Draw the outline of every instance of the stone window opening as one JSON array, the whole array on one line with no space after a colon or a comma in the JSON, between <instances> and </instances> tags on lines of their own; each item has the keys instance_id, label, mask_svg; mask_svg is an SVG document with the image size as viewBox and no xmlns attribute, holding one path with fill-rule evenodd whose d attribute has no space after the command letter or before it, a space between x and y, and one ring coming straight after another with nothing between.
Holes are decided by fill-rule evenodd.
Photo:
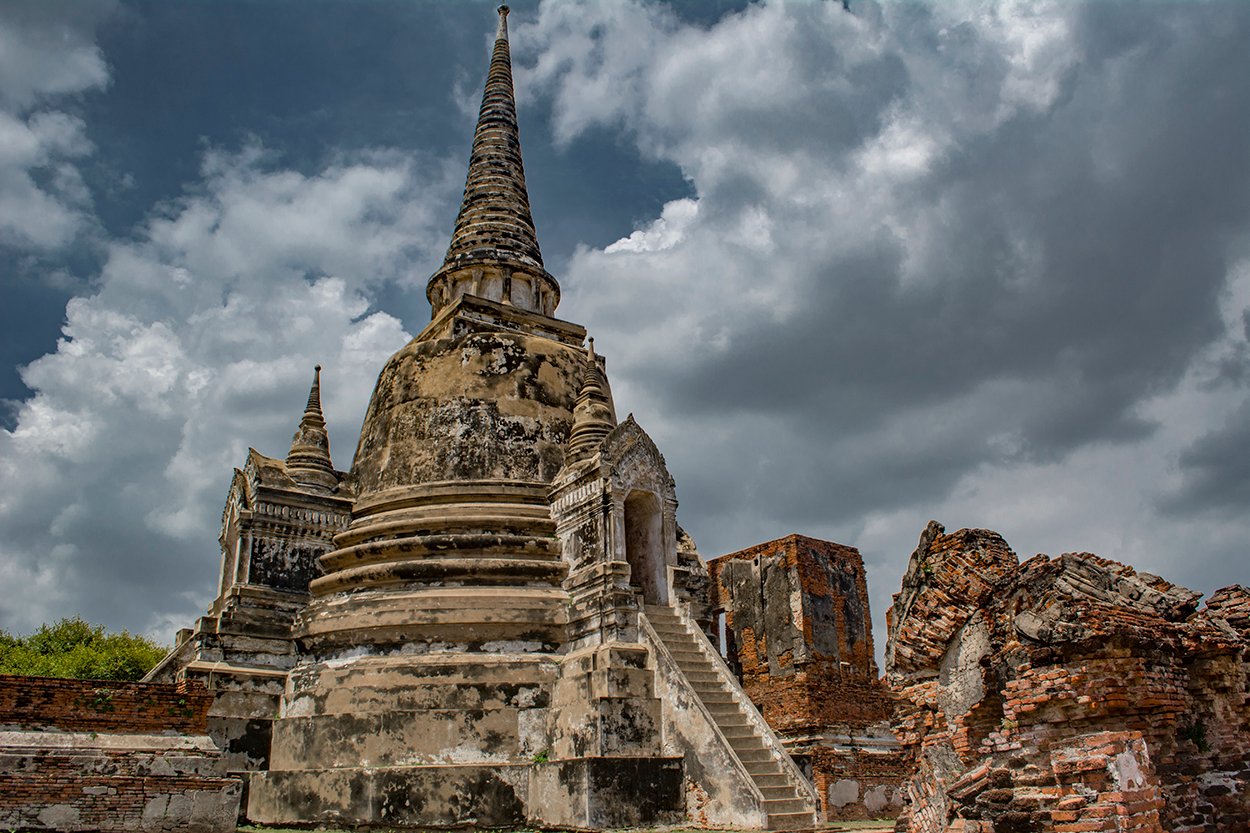
<instances>
[{"instance_id":1,"label":"stone window opening","mask_svg":"<svg viewBox=\"0 0 1250 833\"><path fill-rule=\"evenodd\" d=\"M663 542L663 520L660 501L653 492L634 490L626 497L624 509L625 555L630 568L630 583L640 591L645 604L668 604L668 598L666 577L667 571Z\"/></svg>"}]
</instances>

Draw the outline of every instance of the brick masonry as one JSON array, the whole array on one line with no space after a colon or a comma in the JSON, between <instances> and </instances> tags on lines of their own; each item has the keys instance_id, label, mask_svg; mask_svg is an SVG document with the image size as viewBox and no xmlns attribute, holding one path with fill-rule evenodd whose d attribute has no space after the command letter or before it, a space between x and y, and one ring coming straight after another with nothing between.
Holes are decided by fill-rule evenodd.
<instances>
[{"instance_id":1,"label":"brick masonry","mask_svg":"<svg viewBox=\"0 0 1250 833\"><path fill-rule=\"evenodd\" d=\"M865 571L860 553L851 547L794 534L712 560L708 564L714 609L725 614L725 654L751 699L816 785L827 819L889 818L899 810L904 772L898 746L888 727L893 707L891 694L879 678L874 653Z\"/></svg>"},{"instance_id":2,"label":"brick masonry","mask_svg":"<svg viewBox=\"0 0 1250 833\"><path fill-rule=\"evenodd\" d=\"M213 704L214 694L199 686L112 681L80 680L0 675L0 728L94 732L101 733L111 732L197 735L205 733L209 711Z\"/></svg>"},{"instance_id":3,"label":"brick masonry","mask_svg":"<svg viewBox=\"0 0 1250 833\"><path fill-rule=\"evenodd\" d=\"M209 833L235 830L241 787L239 780L223 776L219 749L205 735L213 694L197 686L0 676L0 827L31 830L154 831L176 830Z\"/></svg>"},{"instance_id":4,"label":"brick masonry","mask_svg":"<svg viewBox=\"0 0 1250 833\"><path fill-rule=\"evenodd\" d=\"M1248 700L1247 637L1250 633L1250 593L1238 586L1220 590L1199 610L1200 594L1088 553L1035 557L1021 564L1001 536L987 530L962 530L949 534L932 522L922 536L888 618L887 677L900 695L894 724L908 757L907 806L896 829L913 833L1094 833L1101 831L1220 833L1250 829L1250 714Z\"/></svg>"}]
</instances>

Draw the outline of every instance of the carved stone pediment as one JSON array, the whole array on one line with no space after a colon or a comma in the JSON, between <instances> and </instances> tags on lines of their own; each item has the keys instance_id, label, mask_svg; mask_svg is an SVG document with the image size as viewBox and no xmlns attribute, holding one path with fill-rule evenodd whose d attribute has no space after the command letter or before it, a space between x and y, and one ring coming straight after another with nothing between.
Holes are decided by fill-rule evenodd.
<instances>
[{"instance_id":1,"label":"carved stone pediment","mask_svg":"<svg viewBox=\"0 0 1250 833\"><path fill-rule=\"evenodd\" d=\"M675 501L675 483L668 470L663 456L654 442L630 415L605 438L600 450L600 464L616 493L624 494L634 489L640 489L653 492L666 501Z\"/></svg>"}]
</instances>

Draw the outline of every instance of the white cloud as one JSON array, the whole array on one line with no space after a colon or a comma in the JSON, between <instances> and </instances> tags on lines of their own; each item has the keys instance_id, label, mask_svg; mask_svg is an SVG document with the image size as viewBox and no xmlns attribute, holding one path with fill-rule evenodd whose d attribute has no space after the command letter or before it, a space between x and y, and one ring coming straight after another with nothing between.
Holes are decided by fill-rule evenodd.
<instances>
[{"instance_id":1,"label":"white cloud","mask_svg":"<svg viewBox=\"0 0 1250 833\"><path fill-rule=\"evenodd\" d=\"M0 10L0 244L45 251L63 248L91 223L91 199L76 165L93 151L82 120L60 106L73 106L72 96L104 88L110 77L99 48L91 41L94 22L109 13L108 5L83 6L76 15L61 14L56 3L40 4L15 2Z\"/></svg>"},{"instance_id":2,"label":"white cloud","mask_svg":"<svg viewBox=\"0 0 1250 833\"><path fill-rule=\"evenodd\" d=\"M103 87L108 83L109 74L102 52L92 39L95 22L112 14L112 3L64 3L51 0L31 2L12 0L0 15L0 100L6 108L22 111L46 99Z\"/></svg>"},{"instance_id":3,"label":"white cloud","mask_svg":"<svg viewBox=\"0 0 1250 833\"><path fill-rule=\"evenodd\" d=\"M301 412L315 362L324 364L323 395L336 465L347 468L378 367L410 337L392 315L371 309L371 292L386 282L406 281L413 261L429 260L439 237L425 195L446 189L443 170L425 171L396 154L373 154L337 163L312 176L272 167L264 150L250 148L239 154L207 153L203 178L188 196L155 211L131 240L112 241L92 295L71 300L58 349L25 367L22 378L36 393L20 405L15 430L0 432L0 477L23 486L0 497L0 570L15 581L5 587L56 585L56 592L5 592L0 613L4 627L27 628L58 615L65 599L87 615L127 616L130 627L152 628L202 607L214 588L217 522L232 467L242 464L249 443L268 455L284 456Z\"/></svg>"},{"instance_id":4,"label":"white cloud","mask_svg":"<svg viewBox=\"0 0 1250 833\"><path fill-rule=\"evenodd\" d=\"M684 198L666 203L662 210L661 215L644 229L636 230L627 237L620 239L604 248L606 255L621 252L649 252L664 251L670 249L681 241L687 228L697 215L698 209L698 200Z\"/></svg>"}]
</instances>

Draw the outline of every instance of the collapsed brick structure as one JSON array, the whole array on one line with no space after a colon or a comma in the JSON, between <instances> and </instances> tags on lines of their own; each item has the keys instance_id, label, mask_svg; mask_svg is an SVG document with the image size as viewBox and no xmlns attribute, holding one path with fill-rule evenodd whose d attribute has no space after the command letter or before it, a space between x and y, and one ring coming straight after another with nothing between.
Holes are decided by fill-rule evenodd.
<instances>
[{"instance_id":1,"label":"collapsed brick structure","mask_svg":"<svg viewBox=\"0 0 1250 833\"><path fill-rule=\"evenodd\" d=\"M794 534L708 561L714 610L725 615L725 654L747 693L817 788L827 820L893 817L901 807L902 757L891 729L892 695L880 679L875 659L865 570L860 552L852 547Z\"/></svg>"},{"instance_id":2,"label":"collapsed brick structure","mask_svg":"<svg viewBox=\"0 0 1250 833\"><path fill-rule=\"evenodd\" d=\"M1022 564L997 532L964 529L951 534L932 521L923 533L888 617L887 678L901 696L895 724L914 773L907 784L908 804L896 828L911 833L1074 833L1092 831L1223 833L1250 829L1250 654L1250 593L1237 585L1219 591L1199 610L1199 594L1089 553L1033 557Z\"/></svg>"},{"instance_id":3,"label":"collapsed brick structure","mask_svg":"<svg viewBox=\"0 0 1250 833\"><path fill-rule=\"evenodd\" d=\"M544 825L618 827L693 821L740 827L808 827L817 819L815 793L705 636L707 577L694 545L676 524L676 486L656 445L631 416L618 422L605 367L582 326L555 318L561 287L543 264L528 200L516 118L505 7L501 9L461 205L444 262L426 284L432 321L385 364L378 378L349 473L333 468L320 407L319 375L287 458L251 454L234 480L223 517L221 584L212 606L149 677L154 680L203 680L217 695L211 724L238 769L248 772L247 818L259 823L352 826Z\"/></svg>"},{"instance_id":4,"label":"collapsed brick structure","mask_svg":"<svg viewBox=\"0 0 1250 833\"><path fill-rule=\"evenodd\" d=\"M188 831L192 833L225 833L235 831L242 785L238 779L227 777L220 751L207 737L207 718L214 696L199 686L21 677L0 675L0 828L38 830L145 831Z\"/></svg>"}]
</instances>

